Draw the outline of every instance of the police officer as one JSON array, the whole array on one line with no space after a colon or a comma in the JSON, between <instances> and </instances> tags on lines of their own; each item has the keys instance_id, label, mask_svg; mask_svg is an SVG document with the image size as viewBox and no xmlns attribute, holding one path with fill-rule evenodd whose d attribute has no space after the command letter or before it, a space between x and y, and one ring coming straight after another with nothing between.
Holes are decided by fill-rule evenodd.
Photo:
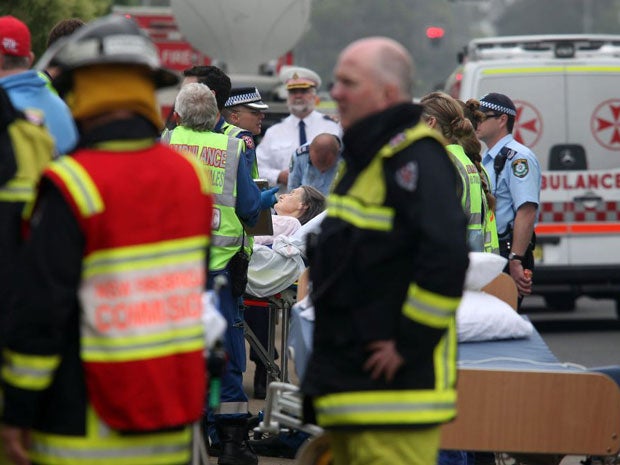
<instances>
[{"instance_id":1,"label":"police officer","mask_svg":"<svg viewBox=\"0 0 620 465\"><path fill-rule=\"evenodd\" d=\"M484 117L477 127L476 134L486 145L488 149L483 158L483 164L491 178L492 191L496 198L496 216L501 255L508 259L507 271L515 281L521 297L532 292L532 278L525 270L534 270L533 250L535 243L534 228L537 220L541 182L541 170L535 154L528 148L515 140L512 134L517 112L513 101L505 95L498 93L489 93L480 99L480 110L484 113Z\"/></svg>"},{"instance_id":2,"label":"police officer","mask_svg":"<svg viewBox=\"0 0 620 465\"><path fill-rule=\"evenodd\" d=\"M231 89L230 96L226 102L222 111L222 115L226 120L229 125L233 125L243 130L248 131L254 136L260 135L262 130L262 122L265 116L265 111L270 107L263 102L259 90L255 87L242 87Z\"/></svg>"},{"instance_id":3,"label":"police officer","mask_svg":"<svg viewBox=\"0 0 620 465\"><path fill-rule=\"evenodd\" d=\"M228 282L219 292L220 309L228 324L225 339L225 347L229 360L222 379L221 404L215 412L209 411L209 415L214 414L216 435L210 427L209 438L220 443L219 465L256 465L257 457L247 446L248 400L243 388L242 378L246 363L243 317L240 306L240 298L247 282L247 265L252 251L241 222L251 225L255 224L260 210L270 208L275 202L275 188L261 193L249 174L242 153L242 141L213 131L219 112L214 94L205 84L190 83L183 86L176 97L175 110L180 125L170 132L170 145L176 149L193 154L207 169L215 197L215 213L213 219L212 246L209 263L208 287L212 288L220 275L226 276Z\"/></svg>"},{"instance_id":4,"label":"police officer","mask_svg":"<svg viewBox=\"0 0 620 465\"><path fill-rule=\"evenodd\" d=\"M285 83L287 91L287 105L291 114L279 123L269 127L257 148L258 167L262 177L268 180L271 186L279 185L284 192L287 188L291 155L300 146L313 140L318 134L325 132L341 136L341 126L330 117L315 110L318 101L317 90L321 84L321 79L315 72L309 69L300 67L289 67L284 69L280 75L280 79Z\"/></svg>"},{"instance_id":5,"label":"police officer","mask_svg":"<svg viewBox=\"0 0 620 465\"><path fill-rule=\"evenodd\" d=\"M200 304L204 286L213 201L199 164L156 142L162 125L155 89L178 84L178 76L161 68L156 48L132 20L113 14L83 26L67 39L51 46L36 67L42 71L53 61L62 69L53 84L60 94L72 93L68 105L81 130L78 150L51 163L44 171L18 273L18 299L12 311L2 374L3 401L2 430L3 451L16 464L107 463L111 461L130 465L190 463L191 425L201 417L205 392L205 345Z\"/></svg>"},{"instance_id":6,"label":"police officer","mask_svg":"<svg viewBox=\"0 0 620 465\"><path fill-rule=\"evenodd\" d=\"M338 136L328 133L321 133L315 137L312 141L298 148L292 156L289 170L288 189L289 192L298 187L305 185L309 185L315 188L325 195L329 193L330 188L337 172L339 163L341 159L340 155L341 149L341 141Z\"/></svg>"}]
</instances>

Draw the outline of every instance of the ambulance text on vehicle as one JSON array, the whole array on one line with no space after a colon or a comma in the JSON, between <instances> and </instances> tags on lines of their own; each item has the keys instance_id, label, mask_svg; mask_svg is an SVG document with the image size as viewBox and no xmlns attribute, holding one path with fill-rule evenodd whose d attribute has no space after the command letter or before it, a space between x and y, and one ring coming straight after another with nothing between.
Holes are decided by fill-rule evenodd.
<instances>
[{"instance_id":1,"label":"ambulance text on vehicle","mask_svg":"<svg viewBox=\"0 0 620 465\"><path fill-rule=\"evenodd\" d=\"M540 215L536 230L537 239L534 293L544 296L548 306L572 310L576 298L582 295L615 299L620 315L620 35L539 35L535 36L509 36L473 40L468 45L463 62L456 74L460 82L450 82L446 90L457 89L459 99L480 98L489 92L499 92L510 96L516 105L517 113L513 134L516 139L532 149L538 157L543 172L542 179Z\"/></svg>"}]
</instances>

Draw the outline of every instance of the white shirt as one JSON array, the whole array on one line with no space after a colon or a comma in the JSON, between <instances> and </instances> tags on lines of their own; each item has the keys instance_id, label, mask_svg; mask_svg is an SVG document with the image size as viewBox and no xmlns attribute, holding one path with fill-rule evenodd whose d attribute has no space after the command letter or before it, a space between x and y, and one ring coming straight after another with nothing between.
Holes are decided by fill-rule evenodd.
<instances>
[{"instance_id":1,"label":"white shirt","mask_svg":"<svg viewBox=\"0 0 620 465\"><path fill-rule=\"evenodd\" d=\"M268 180L270 186L277 186L277 177L281 171L288 169L290 162L295 150L299 147L299 118L293 115L289 115L279 123L272 126L267 130L256 150L259 174L261 178ZM304 119L307 142L311 142L319 133L330 133L342 137L342 127L327 116L315 110ZM284 184L283 189L287 190Z\"/></svg>"}]
</instances>

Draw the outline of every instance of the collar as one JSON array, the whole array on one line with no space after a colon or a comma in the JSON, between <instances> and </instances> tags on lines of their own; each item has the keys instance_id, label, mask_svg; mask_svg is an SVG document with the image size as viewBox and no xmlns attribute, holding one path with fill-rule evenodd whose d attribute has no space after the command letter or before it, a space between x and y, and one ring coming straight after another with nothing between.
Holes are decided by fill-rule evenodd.
<instances>
[{"instance_id":1,"label":"collar","mask_svg":"<svg viewBox=\"0 0 620 465\"><path fill-rule=\"evenodd\" d=\"M487 155L494 159L502 148L514 140L514 138L512 134L508 134L501 139L492 147L487 151L486 155Z\"/></svg>"},{"instance_id":2,"label":"collar","mask_svg":"<svg viewBox=\"0 0 620 465\"><path fill-rule=\"evenodd\" d=\"M154 142L159 135L157 129L152 123L142 116L134 116L130 118L116 120L102 125L95 128L87 134L82 134L79 147L91 147L96 146L104 142L121 140L126 141L151 138Z\"/></svg>"},{"instance_id":3,"label":"collar","mask_svg":"<svg viewBox=\"0 0 620 465\"><path fill-rule=\"evenodd\" d=\"M352 125L343 135L343 142L344 150L342 155L349 167L359 170L366 166L378 151L384 145L396 134L417 124L422 112L422 106L407 102L396 105L385 110L368 116Z\"/></svg>"},{"instance_id":4,"label":"collar","mask_svg":"<svg viewBox=\"0 0 620 465\"><path fill-rule=\"evenodd\" d=\"M226 122L223 116L220 113L220 116L214 128L213 127L213 132L221 133L222 132L222 128Z\"/></svg>"}]
</instances>

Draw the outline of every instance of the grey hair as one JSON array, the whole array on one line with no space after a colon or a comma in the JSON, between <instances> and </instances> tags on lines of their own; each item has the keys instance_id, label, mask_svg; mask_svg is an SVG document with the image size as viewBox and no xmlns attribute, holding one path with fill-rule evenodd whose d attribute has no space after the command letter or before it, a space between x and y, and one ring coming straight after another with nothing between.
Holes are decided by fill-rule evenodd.
<instances>
[{"instance_id":1,"label":"grey hair","mask_svg":"<svg viewBox=\"0 0 620 465\"><path fill-rule=\"evenodd\" d=\"M181 125L196 131L212 131L218 119L218 111L217 102L214 94L207 85L199 83L192 83L182 86L175 100L175 109L181 120Z\"/></svg>"}]
</instances>

